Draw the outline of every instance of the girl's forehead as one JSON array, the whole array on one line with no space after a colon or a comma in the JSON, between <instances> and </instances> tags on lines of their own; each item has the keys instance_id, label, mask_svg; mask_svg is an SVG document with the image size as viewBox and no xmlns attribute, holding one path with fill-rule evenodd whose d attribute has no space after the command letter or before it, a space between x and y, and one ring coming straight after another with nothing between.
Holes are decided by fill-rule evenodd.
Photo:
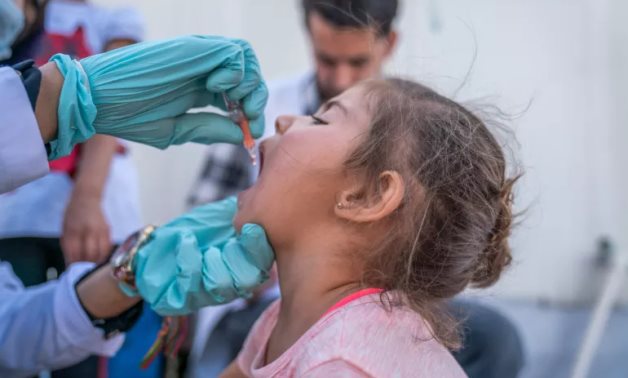
<instances>
[{"instance_id":1,"label":"girl's forehead","mask_svg":"<svg viewBox=\"0 0 628 378\"><path fill-rule=\"evenodd\" d=\"M365 98L366 88L362 85L358 84L358 85L352 87L340 94L336 99L348 105L355 106L363 102L364 96Z\"/></svg>"},{"instance_id":2,"label":"girl's forehead","mask_svg":"<svg viewBox=\"0 0 628 378\"><path fill-rule=\"evenodd\" d=\"M360 85L358 85L349 89L327 102L323 107L328 109L332 107L336 108L335 110L349 118L361 121L364 121L368 114L367 113L369 108L367 99L366 98L366 88Z\"/></svg>"}]
</instances>

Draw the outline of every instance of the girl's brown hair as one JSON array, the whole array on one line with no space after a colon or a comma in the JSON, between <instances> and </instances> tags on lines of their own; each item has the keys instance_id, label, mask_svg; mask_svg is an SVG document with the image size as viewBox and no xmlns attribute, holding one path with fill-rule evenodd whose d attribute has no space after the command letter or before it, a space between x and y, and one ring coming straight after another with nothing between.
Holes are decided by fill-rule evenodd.
<instances>
[{"instance_id":1,"label":"girl's brown hair","mask_svg":"<svg viewBox=\"0 0 628 378\"><path fill-rule=\"evenodd\" d=\"M460 345L456 324L444 309L443 302L469 286L486 287L496 282L503 270L511 261L511 253L508 241L512 220L513 185L518 177L508 178L504 154L499 144L483 122L463 106L420 84L400 79L372 80L364 83L371 119L370 130L364 141L350 156L346 163L347 168L367 176L365 195L377 195L380 175L384 170L395 170L403 176L406 189L402 204L390 218L389 231L384 239L367 255L364 285L402 292L406 302L424 317L431 327L434 335L440 342L453 349Z\"/></svg>"}]
</instances>

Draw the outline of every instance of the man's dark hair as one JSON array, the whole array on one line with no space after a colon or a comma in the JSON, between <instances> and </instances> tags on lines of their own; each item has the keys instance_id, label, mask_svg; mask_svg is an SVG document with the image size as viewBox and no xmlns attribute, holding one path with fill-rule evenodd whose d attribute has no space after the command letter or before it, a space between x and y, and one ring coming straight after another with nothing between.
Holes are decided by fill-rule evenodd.
<instances>
[{"instance_id":1,"label":"man's dark hair","mask_svg":"<svg viewBox=\"0 0 628 378\"><path fill-rule=\"evenodd\" d=\"M302 0L302 4L306 26L309 26L309 17L312 12L315 12L328 22L337 27L346 28L358 28L373 27L376 29L378 36L384 36L390 33L393 22L397 14L398 4L398 0Z\"/></svg>"}]
</instances>

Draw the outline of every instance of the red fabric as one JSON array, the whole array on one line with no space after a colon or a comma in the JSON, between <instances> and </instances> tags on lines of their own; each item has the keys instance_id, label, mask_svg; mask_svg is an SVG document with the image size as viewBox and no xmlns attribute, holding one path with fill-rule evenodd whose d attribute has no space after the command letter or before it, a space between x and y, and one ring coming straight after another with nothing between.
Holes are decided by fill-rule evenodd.
<instances>
[{"instance_id":1,"label":"red fabric","mask_svg":"<svg viewBox=\"0 0 628 378\"><path fill-rule=\"evenodd\" d=\"M76 145L73 149L69 155L60 158L49 162L49 166L51 171L60 172L66 172L71 178L75 175L80 157L81 145Z\"/></svg>"},{"instance_id":2,"label":"red fabric","mask_svg":"<svg viewBox=\"0 0 628 378\"><path fill-rule=\"evenodd\" d=\"M340 300L324 313L323 317L329 313L348 304L349 303L362 297L369 295L383 292L383 289L375 288L366 288L349 295Z\"/></svg>"},{"instance_id":3,"label":"red fabric","mask_svg":"<svg viewBox=\"0 0 628 378\"><path fill-rule=\"evenodd\" d=\"M106 378L109 376L108 371L108 363L109 359L105 357L98 357L97 378Z\"/></svg>"},{"instance_id":4,"label":"red fabric","mask_svg":"<svg viewBox=\"0 0 628 378\"><path fill-rule=\"evenodd\" d=\"M89 56L93 53L89 48L87 44L83 29L79 27L73 35L69 36L47 32L43 34L38 47L38 51L37 55L34 59L37 65L44 65L54 54L61 53L68 54L74 58L81 59Z\"/></svg>"}]
</instances>

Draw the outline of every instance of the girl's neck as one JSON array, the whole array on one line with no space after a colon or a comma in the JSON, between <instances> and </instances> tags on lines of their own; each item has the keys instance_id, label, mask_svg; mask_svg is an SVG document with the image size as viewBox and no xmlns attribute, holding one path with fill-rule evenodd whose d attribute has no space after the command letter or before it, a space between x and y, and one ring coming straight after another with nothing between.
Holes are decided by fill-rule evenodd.
<instances>
[{"instance_id":1,"label":"girl's neck","mask_svg":"<svg viewBox=\"0 0 628 378\"><path fill-rule=\"evenodd\" d=\"M300 258L300 261L291 263L289 268L278 262L279 279L281 291L281 304L279 321L284 319L292 321L298 319L312 318L312 324L322 316L331 306L344 297L360 288L359 280L349 273L352 269L348 265L340 270L338 264L315 257L313 258Z\"/></svg>"},{"instance_id":2,"label":"girl's neck","mask_svg":"<svg viewBox=\"0 0 628 378\"><path fill-rule=\"evenodd\" d=\"M266 357L267 362L272 362L284 352L293 344L313 325L324 315L327 310L344 297L360 289L359 270L356 264L349 261L338 247L339 243L333 242L334 238L329 234L324 238L318 238L316 243L304 243L290 251L281 251L277 255L278 272L281 291L281 304L277 322L268 344Z\"/></svg>"}]
</instances>

